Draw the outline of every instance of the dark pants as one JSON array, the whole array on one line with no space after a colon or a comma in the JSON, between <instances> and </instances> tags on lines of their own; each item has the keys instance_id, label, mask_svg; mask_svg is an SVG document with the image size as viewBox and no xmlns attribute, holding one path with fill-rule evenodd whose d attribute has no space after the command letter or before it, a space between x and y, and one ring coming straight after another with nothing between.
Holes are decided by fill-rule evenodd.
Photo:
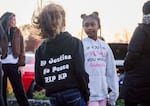
<instances>
[{"instance_id":1,"label":"dark pants","mask_svg":"<svg viewBox=\"0 0 150 106\"><path fill-rule=\"evenodd\" d=\"M86 106L85 102L79 91L80 90L74 89L69 89L71 90L67 90L60 92L52 94L49 98L50 100L51 106Z\"/></svg>"},{"instance_id":2,"label":"dark pants","mask_svg":"<svg viewBox=\"0 0 150 106\"><path fill-rule=\"evenodd\" d=\"M2 88L2 66L0 61L0 106L5 106L4 103L2 91L3 86Z\"/></svg>"},{"instance_id":3,"label":"dark pants","mask_svg":"<svg viewBox=\"0 0 150 106\"><path fill-rule=\"evenodd\" d=\"M19 71L18 70L18 66L15 64L3 64L2 67L4 72L3 81L3 94L5 105L6 106L7 106L7 98L6 94L7 82L7 77L8 77L12 86L13 90L13 91L15 94L15 96L19 105L22 106L29 106L28 100L23 87L21 76L21 72Z\"/></svg>"}]
</instances>

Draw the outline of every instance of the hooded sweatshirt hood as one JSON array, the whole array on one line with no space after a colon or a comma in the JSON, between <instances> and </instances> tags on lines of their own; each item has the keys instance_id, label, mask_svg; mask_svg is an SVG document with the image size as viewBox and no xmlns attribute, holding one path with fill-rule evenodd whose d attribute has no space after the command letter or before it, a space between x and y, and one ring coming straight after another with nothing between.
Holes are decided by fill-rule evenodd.
<instances>
[{"instance_id":1,"label":"hooded sweatshirt hood","mask_svg":"<svg viewBox=\"0 0 150 106\"><path fill-rule=\"evenodd\" d=\"M53 39L52 39L44 42L42 43L46 45L43 51L44 52L47 54L56 55L58 52L58 55L61 51L62 53L63 47L63 45L67 43L68 43L69 40L67 40L72 38L70 37L72 37L70 33L66 32L62 32L58 35L55 35L57 36Z\"/></svg>"}]
</instances>

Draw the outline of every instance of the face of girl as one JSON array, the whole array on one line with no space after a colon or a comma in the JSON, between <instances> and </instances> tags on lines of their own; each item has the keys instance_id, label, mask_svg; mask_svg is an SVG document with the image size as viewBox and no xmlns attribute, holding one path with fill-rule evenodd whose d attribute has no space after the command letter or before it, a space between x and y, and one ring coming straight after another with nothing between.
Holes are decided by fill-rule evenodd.
<instances>
[{"instance_id":1,"label":"face of girl","mask_svg":"<svg viewBox=\"0 0 150 106\"><path fill-rule=\"evenodd\" d=\"M95 19L91 17L88 17L88 18L84 20L83 27L85 32L88 36L89 37L95 40L97 39L97 32L99 28L98 23L99 22Z\"/></svg>"},{"instance_id":2,"label":"face of girl","mask_svg":"<svg viewBox=\"0 0 150 106\"><path fill-rule=\"evenodd\" d=\"M16 18L17 17L13 16L10 21L9 26L11 27L15 27L16 25Z\"/></svg>"}]
</instances>

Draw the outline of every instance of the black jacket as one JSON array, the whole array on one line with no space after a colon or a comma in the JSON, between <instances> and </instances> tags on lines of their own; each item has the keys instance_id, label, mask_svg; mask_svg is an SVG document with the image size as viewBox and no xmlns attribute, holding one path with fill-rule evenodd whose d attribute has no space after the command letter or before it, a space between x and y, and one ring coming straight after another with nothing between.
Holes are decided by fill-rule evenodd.
<instances>
[{"instance_id":1,"label":"black jacket","mask_svg":"<svg viewBox=\"0 0 150 106\"><path fill-rule=\"evenodd\" d=\"M124 80L124 84L122 89L124 98L131 100L135 102L144 103L150 103L150 93L149 95L150 87L150 25L143 24L139 24L139 25L135 30L132 37L128 47L128 51L127 55L125 59L124 68L126 72L125 78Z\"/></svg>"},{"instance_id":2,"label":"black jacket","mask_svg":"<svg viewBox=\"0 0 150 106\"><path fill-rule=\"evenodd\" d=\"M88 75L85 71L84 64L84 59L83 46L80 40L76 38L71 36L68 32L63 32L56 36L57 37L53 39L48 41L44 41L41 45L36 51L35 58L35 79L37 84L45 88L46 90L46 95L49 96L53 93L60 92L58 91L63 91L69 89L75 88L79 89L85 100L88 101L89 99L89 92L88 85L89 79Z\"/></svg>"}]
</instances>

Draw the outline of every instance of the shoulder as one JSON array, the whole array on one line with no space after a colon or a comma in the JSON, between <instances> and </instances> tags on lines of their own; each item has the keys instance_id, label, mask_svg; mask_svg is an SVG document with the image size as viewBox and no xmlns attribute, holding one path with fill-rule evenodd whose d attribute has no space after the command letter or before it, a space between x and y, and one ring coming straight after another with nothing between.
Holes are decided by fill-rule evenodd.
<instances>
[{"instance_id":1,"label":"shoulder","mask_svg":"<svg viewBox=\"0 0 150 106\"><path fill-rule=\"evenodd\" d=\"M14 31L19 31L21 30L17 27L12 27L11 30Z\"/></svg>"},{"instance_id":2,"label":"shoulder","mask_svg":"<svg viewBox=\"0 0 150 106\"><path fill-rule=\"evenodd\" d=\"M103 49L107 51L108 52L112 51L111 50L111 49L108 43L100 39L99 38L99 42L102 48Z\"/></svg>"},{"instance_id":3,"label":"shoulder","mask_svg":"<svg viewBox=\"0 0 150 106\"><path fill-rule=\"evenodd\" d=\"M107 43L104 41L100 39L98 39L99 43L103 46L108 47L109 46L108 43Z\"/></svg>"},{"instance_id":4,"label":"shoulder","mask_svg":"<svg viewBox=\"0 0 150 106\"><path fill-rule=\"evenodd\" d=\"M44 50L44 49L46 45L46 41L43 41L40 45L36 50L37 51Z\"/></svg>"},{"instance_id":5,"label":"shoulder","mask_svg":"<svg viewBox=\"0 0 150 106\"><path fill-rule=\"evenodd\" d=\"M70 33L66 31L67 32L63 32L62 34L66 40L74 42L80 42L81 40L74 36L73 37L71 33L70 35Z\"/></svg>"},{"instance_id":6,"label":"shoulder","mask_svg":"<svg viewBox=\"0 0 150 106\"><path fill-rule=\"evenodd\" d=\"M148 26L145 24L144 24L141 23L137 25L133 33L133 37L136 36L137 37L138 36L145 35L145 32L148 32L146 31L150 32L149 29L150 31L150 27L146 27Z\"/></svg>"},{"instance_id":7,"label":"shoulder","mask_svg":"<svg viewBox=\"0 0 150 106\"><path fill-rule=\"evenodd\" d=\"M150 34L150 24L139 24L138 29L143 32L149 34Z\"/></svg>"},{"instance_id":8,"label":"shoulder","mask_svg":"<svg viewBox=\"0 0 150 106\"><path fill-rule=\"evenodd\" d=\"M83 46L82 41L79 39L75 37L72 37L72 43L73 45L72 46L76 48L79 48Z\"/></svg>"},{"instance_id":9,"label":"shoulder","mask_svg":"<svg viewBox=\"0 0 150 106\"><path fill-rule=\"evenodd\" d=\"M146 24L139 23L136 27L135 30L135 32L139 31L143 31L143 30L146 26Z\"/></svg>"},{"instance_id":10,"label":"shoulder","mask_svg":"<svg viewBox=\"0 0 150 106\"><path fill-rule=\"evenodd\" d=\"M19 36L22 35L20 29L17 27L13 27L9 30L13 31L11 32L14 33L14 34Z\"/></svg>"},{"instance_id":11,"label":"shoulder","mask_svg":"<svg viewBox=\"0 0 150 106\"><path fill-rule=\"evenodd\" d=\"M82 39L82 41L86 41L87 39L87 37L86 37Z\"/></svg>"},{"instance_id":12,"label":"shoulder","mask_svg":"<svg viewBox=\"0 0 150 106\"><path fill-rule=\"evenodd\" d=\"M91 40L87 37L86 37L82 39L82 42L85 43L90 41Z\"/></svg>"},{"instance_id":13,"label":"shoulder","mask_svg":"<svg viewBox=\"0 0 150 106\"><path fill-rule=\"evenodd\" d=\"M72 35L72 40L76 42L81 42L81 40L73 36Z\"/></svg>"},{"instance_id":14,"label":"shoulder","mask_svg":"<svg viewBox=\"0 0 150 106\"><path fill-rule=\"evenodd\" d=\"M79 44L82 43L80 39L76 37L71 35L69 32L65 32L65 34L67 37L66 41L68 38L68 42L72 42L70 43L77 45L75 44Z\"/></svg>"},{"instance_id":15,"label":"shoulder","mask_svg":"<svg viewBox=\"0 0 150 106\"><path fill-rule=\"evenodd\" d=\"M40 53L44 52L46 44L46 41L43 41L36 50L36 54L40 52L42 52Z\"/></svg>"}]
</instances>

